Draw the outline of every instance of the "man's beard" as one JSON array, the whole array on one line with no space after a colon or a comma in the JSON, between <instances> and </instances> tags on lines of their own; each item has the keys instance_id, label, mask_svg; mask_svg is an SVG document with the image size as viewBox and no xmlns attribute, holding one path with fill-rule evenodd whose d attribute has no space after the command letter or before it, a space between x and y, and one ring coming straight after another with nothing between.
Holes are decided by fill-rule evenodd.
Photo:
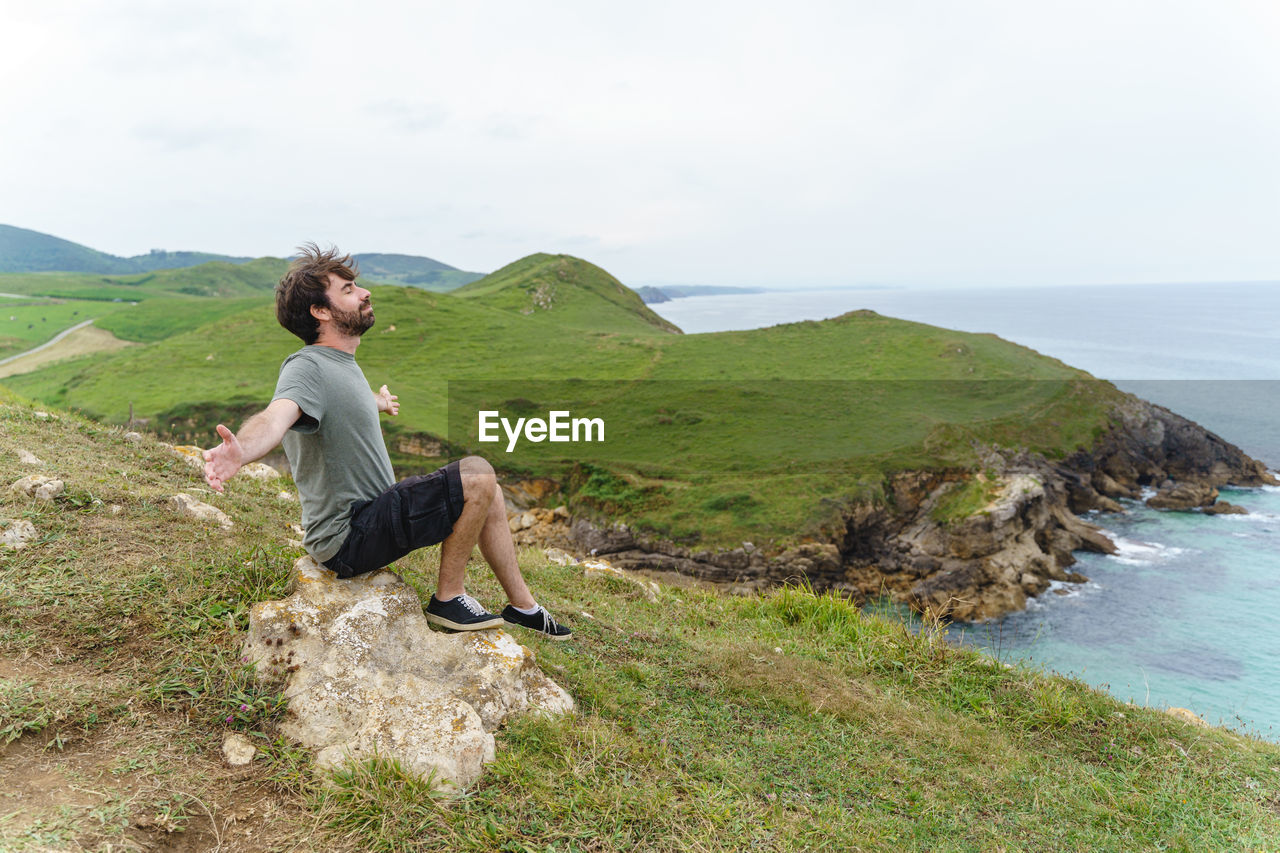
<instances>
[{"instance_id":1,"label":"man's beard","mask_svg":"<svg viewBox=\"0 0 1280 853\"><path fill-rule=\"evenodd\" d=\"M374 325L374 314L371 307L366 313L361 307L348 313L330 305L330 312L335 329L345 335L358 338Z\"/></svg>"}]
</instances>

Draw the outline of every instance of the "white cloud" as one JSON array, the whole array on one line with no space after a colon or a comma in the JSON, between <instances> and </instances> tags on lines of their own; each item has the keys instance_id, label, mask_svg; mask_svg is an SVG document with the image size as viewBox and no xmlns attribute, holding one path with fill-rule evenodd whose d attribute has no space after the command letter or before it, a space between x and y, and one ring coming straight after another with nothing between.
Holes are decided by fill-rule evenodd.
<instances>
[{"instance_id":1,"label":"white cloud","mask_svg":"<svg viewBox=\"0 0 1280 853\"><path fill-rule=\"evenodd\" d=\"M11 16L13 49L1 58L0 108L21 120L0 138L0 219L126 255L160 245L244 254L285 253L303 239L329 239L348 249L423 253L465 268L493 269L528 251L572 251L601 262L622 278L767 283L887 280L1028 282L1276 277L1280 120L1272 106L1280 84L1277 8L1265 2L904 2L652 3L637 8L585 2L453 4L221 3L26 3Z\"/></svg>"}]
</instances>

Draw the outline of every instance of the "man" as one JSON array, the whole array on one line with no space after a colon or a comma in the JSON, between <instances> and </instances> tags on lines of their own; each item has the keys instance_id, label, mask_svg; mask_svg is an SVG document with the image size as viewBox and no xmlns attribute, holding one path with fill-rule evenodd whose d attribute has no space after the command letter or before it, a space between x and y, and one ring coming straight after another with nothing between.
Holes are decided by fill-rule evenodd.
<instances>
[{"instance_id":1,"label":"man","mask_svg":"<svg viewBox=\"0 0 1280 853\"><path fill-rule=\"evenodd\" d=\"M427 475L396 482L381 435L379 413L397 416L400 404L385 384L373 394L354 358L362 336L375 322L369 291L356 284L358 271L351 257L307 243L275 289L278 322L306 344L283 362L273 399L266 409L248 419L235 435L221 423L216 429L223 443L205 452L205 478L218 492L240 468L283 443L299 492L303 510L304 546L316 560L343 578L382 568L415 549L443 542L437 590L425 609L431 622L459 631L496 627L506 623L528 628L553 639L567 639L572 633L535 602L518 568L503 497L491 465L480 457L466 457ZM500 616L488 612L464 590L465 565L476 543L510 600Z\"/></svg>"}]
</instances>

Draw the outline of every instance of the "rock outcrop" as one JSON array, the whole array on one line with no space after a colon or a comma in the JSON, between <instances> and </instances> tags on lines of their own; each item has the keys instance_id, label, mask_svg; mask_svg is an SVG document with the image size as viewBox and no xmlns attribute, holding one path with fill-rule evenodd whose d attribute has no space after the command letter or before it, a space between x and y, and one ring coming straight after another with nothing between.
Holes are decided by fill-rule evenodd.
<instances>
[{"instance_id":1,"label":"rock outcrop","mask_svg":"<svg viewBox=\"0 0 1280 853\"><path fill-rule=\"evenodd\" d=\"M984 620L1025 608L1027 599L1048 590L1053 582L1083 582L1088 578L1071 571L1077 549L1112 554L1116 547L1097 527L1080 519L1076 513L1123 511L1117 499L1140 499L1145 489L1159 490L1147 503L1156 508L1197 509L1211 513L1241 512L1240 508L1216 501L1219 487L1278 484L1263 465L1217 436L1167 409L1130 397L1115 410L1112 426L1090 450L1053 463L1036 454L987 448L982 465L993 473L991 501L964 519L950 519L938 510L945 497L975 475L963 470L905 471L886 478L884 502L855 504L844 509L844 530L830 540L804 543L770 554L750 545L724 550L690 548L644 535L623 524L600 526L578 517L570 528L572 543L586 554L604 556L621 569L672 571L746 591L802 579L818 590L838 590L859 601L883 594L933 614L959 620Z\"/></svg>"},{"instance_id":2,"label":"rock outcrop","mask_svg":"<svg viewBox=\"0 0 1280 853\"><path fill-rule=\"evenodd\" d=\"M1095 493L1113 498L1122 497L1139 499L1143 488L1155 488L1159 492L1147 502L1158 508L1184 509L1212 505L1219 488L1226 485L1243 486L1276 485L1277 481L1268 472L1264 464L1247 456L1238 448L1193 422L1159 406L1130 397L1117 408L1113 427L1088 454L1077 454L1067 461L1069 468L1089 476L1089 484Z\"/></svg>"},{"instance_id":3,"label":"rock outcrop","mask_svg":"<svg viewBox=\"0 0 1280 853\"><path fill-rule=\"evenodd\" d=\"M285 600L255 604L243 653L262 679L281 683L290 703L281 732L317 752L316 766L327 769L376 754L394 757L404 766L442 786L465 786L474 782L494 755L494 732L510 715L525 712L563 713L573 709L573 699L539 670L532 653L499 628L456 635L436 632L426 622L418 595L393 572L383 570L343 581L305 556L293 566L291 595Z\"/></svg>"},{"instance_id":4,"label":"rock outcrop","mask_svg":"<svg viewBox=\"0 0 1280 853\"><path fill-rule=\"evenodd\" d=\"M516 546L563 546L570 543L569 528L570 515L566 507L558 506L553 509L536 507L524 510L508 510L508 524Z\"/></svg>"}]
</instances>

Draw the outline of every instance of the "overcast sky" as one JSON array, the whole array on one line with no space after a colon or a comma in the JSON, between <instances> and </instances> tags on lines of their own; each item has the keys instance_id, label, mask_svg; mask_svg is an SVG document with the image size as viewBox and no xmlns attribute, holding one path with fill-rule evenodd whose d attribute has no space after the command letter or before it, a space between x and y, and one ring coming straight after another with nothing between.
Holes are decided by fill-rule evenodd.
<instances>
[{"instance_id":1,"label":"overcast sky","mask_svg":"<svg viewBox=\"0 0 1280 853\"><path fill-rule=\"evenodd\" d=\"M1280 2L1237 0L1009 0L842 0L838 2L577 2L391 3L0 0L5 49L0 54L0 222L43 231L122 256L159 248L280 256L305 239L335 243L345 250L424 254L465 269L489 271L534 251L569 252L601 265L629 284L660 282L794 286L857 284L1021 284L1280 279Z\"/></svg>"}]
</instances>

